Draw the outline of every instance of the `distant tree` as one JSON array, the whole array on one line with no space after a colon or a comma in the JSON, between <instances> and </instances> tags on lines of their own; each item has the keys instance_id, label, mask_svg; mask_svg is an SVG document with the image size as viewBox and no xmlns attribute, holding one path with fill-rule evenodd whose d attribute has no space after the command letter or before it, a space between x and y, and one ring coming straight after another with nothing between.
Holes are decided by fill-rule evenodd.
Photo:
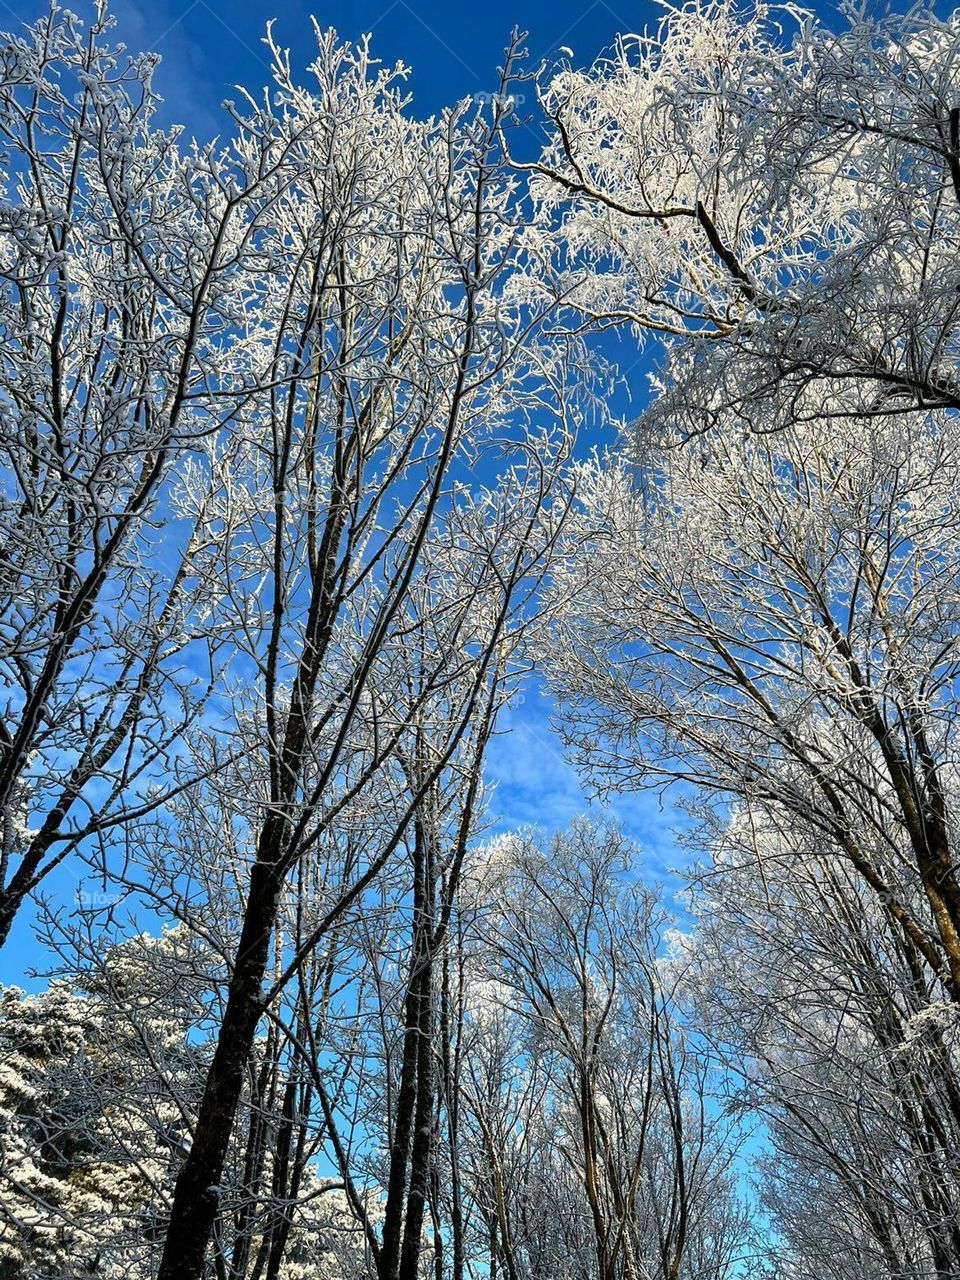
<instances>
[{"instance_id":1,"label":"distant tree","mask_svg":"<svg viewBox=\"0 0 960 1280\"><path fill-rule=\"evenodd\" d=\"M749 1222L735 1195L731 1166L737 1139L721 1117L708 1114L705 1067L682 1025L675 999L676 974L664 952L666 923L654 895L631 881L629 869L637 854L619 833L583 821L548 842L522 836L497 838L488 848L487 864L478 868L475 952L466 965L463 1125L475 1144L470 1162L471 1192L488 1224L491 1274L612 1280L689 1280L702 1275L732 1277L750 1244Z\"/></svg>"},{"instance_id":2,"label":"distant tree","mask_svg":"<svg viewBox=\"0 0 960 1280\"><path fill-rule=\"evenodd\" d=\"M0 1166L0 1273L6 1276L146 1275L150 1240L154 1240L200 1076L204 1051L189 1042L189 1030L202 1011L203 969L188 931L180 928L159 938L135 937L107 950L98 968L74 983L63 977L35 997L7 987L0 997L0 1042L4 1064L0 1094L1 1161Z\"/></svg>"},{"instance_id":3,"label":"distant tree","mask_svg":"<svg viewBox=\"0 0 960 1280\"><path fill-rule=\"evenodd\" d=\"M956 1006L942 999L897 923L839 851L796 824L774 828L758 806L741 807L713 846L713 858L695 902L697 928L687 944L694 966L695 1013L739 1086L735 1103L763 1116L772 1149L757 1162L758 1190L778 1228L783 1260L792 1260L791 1276L880 1277L954 1276L960 1264L958 1218L960 1195L956 1157L960 1108Z\"/></svg>"},{"instance_id":4,"label":"distant tree","mask_svg":"<svg viewBox=\"0 0 960 1280\"><path fill-rule=\"evenodd\" d=\"M158 938L135 936L88 958L86 972L57 979L36 997L8 987L0 995L0 1043L5 1061L0 1086L0 1275L44 1279L88 1276L147 1280L155 1272L156 1250L180 1158L187 1145L210 1044L196 1032L204 1021L216 965L190 929L182 925ZM271 1245L275 1242L269 1199L243 1180L244 1161L236 1159L227 1171L225 1195L255 1227L253 1248L247 1251L250 1268L235 1251L229 1273L237 1280L254 1274L292 1280L307 1276L359 1280L366 1275L362 1235L338 1185L303 1168L294 1196L296 1218L270 1266ZM245 1099L244 1118L261 1136L268 1185L277 1196L285 1163L283 1102L274 1109L267 1090ZM269 1079L272 1045L264 1038L255 1048L257 1074Z\"/></svg>"},{"instance_id":5,"label":"distant tree","mask_svg":"<svg viewBox=\"0 0 960 1280\"><path fill-rule=\"evenodd\" d=\"M768 1166L766 1192L809 1268L822 1274L948 1276L956 1271L956 1173L958 945L956 745L960 486L956 440L936 418L901 416L872 420L826 417L767 435L716 430L667 452L641 492L632 468L612 463L581 474L582 520L556 588L557 624L549 658L567 740L602 787L687 785L717 863L699 903L714 975L698 1014L705 1025L719 1019L736 1047L734 1059L752 1085L745 1095L771 1118L773 1145L784 1164ZM846 1253L823 1245L857 1221ZM735 836L725 828L730 805L738 817Z\"/></svg>"}]
</instances>

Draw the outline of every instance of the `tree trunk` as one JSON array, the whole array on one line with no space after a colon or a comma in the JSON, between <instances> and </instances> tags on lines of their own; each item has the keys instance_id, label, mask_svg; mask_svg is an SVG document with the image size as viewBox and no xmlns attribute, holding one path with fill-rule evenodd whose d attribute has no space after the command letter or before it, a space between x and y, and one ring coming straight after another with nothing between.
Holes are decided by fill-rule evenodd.
<instances>
[{"instance_id":1,"label":"tree trunk","mask_svg":"<svg viewBox=\"0 0 960 1280\"><path fill-rule=\"evenodd\" d=\"M234 970L229 984L228 997L215 1053L210 1066L190 1151L177 1179L171 1213L157 1280L201 1280L208 1242L218 1210L220 1181L243 1086L244 1073L262 1011L261 998L263 980L268 963L270 940L278 910L281 879L277 873L278 860L260 856L252 869L249 892ZM279 847L279 822L271 817L265 824L261 840L261 852Z\"/></svg>"},{"instance_id":2,"label":"tree trunk","mask_svg":"<svg viewBox=\"0 0 960 1280\"><path fill-rule=\"evenodd\" d=\"M433 1018L432 957L428 949L424 957L423 976L419 996L419 1028L418 1035L416 1107L410 1162L410 1175L398 1280L418 1280L424 1212L432 1165L435 1085L433 1066Z\"/></svg>"}]
</instances>

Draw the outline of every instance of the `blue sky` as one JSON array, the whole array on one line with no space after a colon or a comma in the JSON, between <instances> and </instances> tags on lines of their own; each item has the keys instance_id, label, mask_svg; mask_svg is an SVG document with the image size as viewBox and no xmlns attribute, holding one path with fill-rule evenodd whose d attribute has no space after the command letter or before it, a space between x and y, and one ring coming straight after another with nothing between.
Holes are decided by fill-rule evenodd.
<instances>
[{"instance_id":1,"label":"blue sky","mask_svg":"<svg viewBox=\"0 0 960 1280\"><path fill-rule=\"evenodd\" d=\"M305 65L312 58L311 16L349 40L371 32L378 57L390 63L400 59L413 68L412 85L418 114L429 114L462 97L494 88L502 51L514 24L529 32L528 49L535 60L567 45L586 63L620 31L635 30L658 19L658 8L650 2L625 4L622 0L485 0L481 5L443 0L273 0L231 4L218 0L117 1L111 5L121 36L130 48L155 51L164 58L157 84L170 105L173 118L182 120L192 132L209 135L218 131L219 104L237 83L255 89L267 76L267 55L261 41L266 22L274 17L277 41L293 51L295 64ZM36 1L0 0L2 26L34 18L42 8ZM69 5L83 15L84 4Z\"/></svg>"}]
</instances>

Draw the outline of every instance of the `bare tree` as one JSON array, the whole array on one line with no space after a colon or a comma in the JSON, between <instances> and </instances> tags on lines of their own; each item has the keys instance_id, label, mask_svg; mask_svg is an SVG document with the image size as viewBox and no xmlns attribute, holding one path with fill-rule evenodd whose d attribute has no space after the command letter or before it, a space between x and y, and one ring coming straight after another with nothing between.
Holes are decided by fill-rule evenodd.
<instances>
[{"instance_id":1,"label":"bare tree","mask_svg":"<svg viewBox=\"0 0 960 1280\"><path fill-rule=\"evenodd\" d=\"M532 633L539 624L533 605L564 522L568 500L557 466L563 456L537 450L498 487L472 500L464 492L424 544L425 573L408 595L403 648L372 674L369 688L378 723L393 719L404 727L380 778L377 812L367 828L365 843L397 849L342 928L358 953L335 1015L304 1022L308 1067L318 1096L329 1157L349 1187L378 1186L377 1212L357 1190L351 1199L366 1234L378 1276L418 1277L426 1223L434 1225L434 1266L443 1267L438 1126L452 1104L444 1069L448 959L459 885L483 808L483 757L501 706L514 694L531 661ZM295 980L300 959L321 939L314 932L289 962L283 977ZM459 1230L455 1208L451 1212L455 1254ZM330 925L323 921L325 948Z\"/></svg>"},{"instance_id":2,"label":"bare tree","mask_svg":"<svg viewBox=\"0 0 960 1280\"><path fill-rule=\"evenodd\" d=\"M696 1006L733 1078L742 1081L737 1102L764 1117L772 1148L756 1169L761 1190L798 1275L948 1277L958 1267L956 1142L959 1115L955 1007L940 999L910 941L837 849L794 824L780 829L753 807L740 810L717 839L697 910L697 931L687 944L696 957Z\"/></svg>"}]
</instances>

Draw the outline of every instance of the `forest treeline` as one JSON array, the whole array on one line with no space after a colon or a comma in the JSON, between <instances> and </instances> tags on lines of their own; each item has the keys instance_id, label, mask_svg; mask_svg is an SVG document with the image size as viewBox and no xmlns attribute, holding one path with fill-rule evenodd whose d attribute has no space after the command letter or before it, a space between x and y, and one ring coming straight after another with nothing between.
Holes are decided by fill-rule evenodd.
<instances>
[{"instance_id":1,"label":"forest treeline","mask_svg":"<svg viewBox=\"0 0 960 1280\"><path fill-rule=\"evenodd\" d=\"M419 120L397 67L317 26L315 62L302 73L268 27L273 83L224 105L225 130L211 143L160 123L155 57L125 52L101 3L82 18L58 8L0 42L0 670L0 944L30 990L0 988L0 1280L753 1280L956 1280L960 1270L960 849L957 741L960 640L960 13L847 11L832 24L793 6L690 0L581 70L564 58L535 67L514 38L493 92ZM652 885L642 847L600 819L493 834L487 748L531 680L546 682L563 745L599 795L659 788L685 805L682 894ZM642 407L634 421L613 420L625 387Z\"/></svg>"}]
</instances>

